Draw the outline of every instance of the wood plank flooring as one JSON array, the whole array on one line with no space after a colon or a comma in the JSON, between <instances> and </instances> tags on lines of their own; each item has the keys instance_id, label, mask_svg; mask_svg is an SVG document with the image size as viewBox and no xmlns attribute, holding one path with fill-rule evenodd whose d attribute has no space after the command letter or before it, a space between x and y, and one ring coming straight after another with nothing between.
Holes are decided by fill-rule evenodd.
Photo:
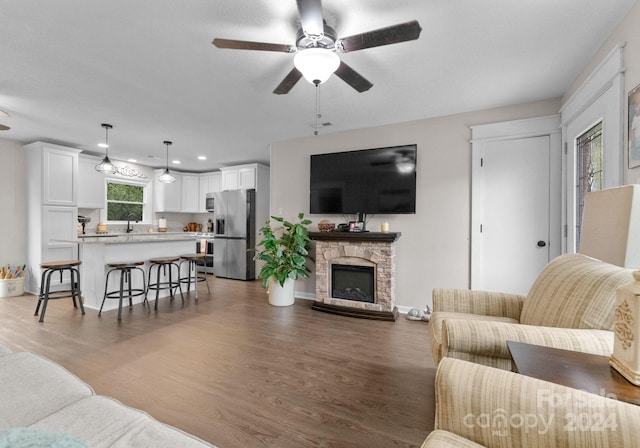
<instances>
[{"instance_id":1,"label":"wood plank flooring","mask_svg":"<svg viewBox=\"0 0 640 448\"><path fill-rule=\"evenodd\" d=\"M117 310L104 312L99 319L96 311L87 309L85 317L72 307L70 298L49 302L44 324L33 317L36 301L34 295L0 299L0 342L15 351L32 351L57 361L92 386L97 393L111 396L130 406L144 410L157 419L198 436L222 448L241 447L419 447L433 427L434 411L433 385L435 370L429 347L427 323L408 321L402 316L394 323L338 316L311 310L312 301L298 300L292 307L271 307L259 283L210 278L211 295L203 283L199 284L198 301L186 293L184 306L179 299L160 299L158 311L148 312L142 304L124 309L121 323L117 323Z\"/></svg>"}]
</instances>

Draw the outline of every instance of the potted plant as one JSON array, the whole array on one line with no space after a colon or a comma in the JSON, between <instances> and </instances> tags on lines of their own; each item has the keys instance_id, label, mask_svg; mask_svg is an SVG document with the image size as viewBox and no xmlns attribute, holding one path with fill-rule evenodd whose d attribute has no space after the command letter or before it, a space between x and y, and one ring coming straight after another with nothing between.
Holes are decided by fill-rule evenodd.
<instances>
[{"instance_id":1,"label":"potted plant","mask_svg":"<svg viewBox=\"0 0 640 448\"><path fill-rule=\"evenodd\" d=\"M306 262L313 259L309 256L310 240L307 227L312 222L304 217L304 213L298 213L298 222L290 222L281 217L271 216L272 221L282 224L274 228L268 220L259 231L263 238L257 245L254 260L259 260L265 262L258 275L264 288L269 290L269 301L272 306L285 306L294 304L294 281L300 277L308 277L310 272Z\"/></svg>"}]
</instances>

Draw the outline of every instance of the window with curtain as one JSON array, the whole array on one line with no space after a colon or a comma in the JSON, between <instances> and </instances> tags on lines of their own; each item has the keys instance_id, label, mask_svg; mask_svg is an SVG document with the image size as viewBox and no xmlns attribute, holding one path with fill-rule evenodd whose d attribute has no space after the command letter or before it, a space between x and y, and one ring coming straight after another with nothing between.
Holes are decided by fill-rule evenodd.
<instances>
[{"instance_id":1,"label":"window with curtain","mask_svg":"<svg viewBox=\"0 0 640 448\"><path fill-rule=\"evenodd\" d=\"M576 165L577 169L576 202L576 247L579 248L580 235L584 205L584 199L587 192L594 191L600 191L603 187L603 131L602 120L575 139L576 141L576 154L577 158Z\"/></svg>"}]
</instances>

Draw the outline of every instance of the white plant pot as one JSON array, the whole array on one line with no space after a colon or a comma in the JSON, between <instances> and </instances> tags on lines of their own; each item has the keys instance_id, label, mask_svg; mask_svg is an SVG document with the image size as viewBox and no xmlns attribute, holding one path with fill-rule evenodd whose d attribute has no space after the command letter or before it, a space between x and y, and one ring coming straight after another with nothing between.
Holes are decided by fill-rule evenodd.
<instances>
[{"instance_id":1,"label":"white plant pot","mask_svg":"<svg viewBox=\"0 0 640 448\"><path fill-rule=\"evenodd\" d=\"M294 304L295 300L294 280L287 279L282 287L277 280L273 279L272 278L269 290L269 301L270 305L275 306L289 306Z\"/></svg>"}]
</instances>

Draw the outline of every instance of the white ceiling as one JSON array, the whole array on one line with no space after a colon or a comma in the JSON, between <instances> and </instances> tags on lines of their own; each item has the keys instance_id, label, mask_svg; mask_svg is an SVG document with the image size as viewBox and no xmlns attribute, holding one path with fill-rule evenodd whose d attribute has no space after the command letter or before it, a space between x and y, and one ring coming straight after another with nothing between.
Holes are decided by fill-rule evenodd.
<instances>
[{"instance_id":1,"label":"white ceiling","mask_svg":"<svg viewBox=\"0 0 640 448\"><path fill-rule=\"evenodd\" d=\"M109 0L0 0L0 108L12 116L0 118L0 123L12 127L0 136L26 143L39 140L77 147L99 155L105 152L96 145L104 139L103 121L115 126L109 135L111 158L123 160L134 157L142 164L161 168L165 162L164 140L173 140L169 158L183 161L172 169L203 171L244 162L269 162L269 143L313 134L315 119L315 88L302 78L286 96L271 93L293 66L292 54L220 49L211 44L213 37L294 44L298 22L295 0ZM416 19L423 29L419 40L342 54L340 58L374 84L371 90L360 94L334 75L320 88L322 122L333 123L319 132L328 133L557 97L561 96L636 1L632 0L323 0L324 19L343 37ZM207 155L207 161L197 161L197 155Z\"/></svg>"}]
</instances>

